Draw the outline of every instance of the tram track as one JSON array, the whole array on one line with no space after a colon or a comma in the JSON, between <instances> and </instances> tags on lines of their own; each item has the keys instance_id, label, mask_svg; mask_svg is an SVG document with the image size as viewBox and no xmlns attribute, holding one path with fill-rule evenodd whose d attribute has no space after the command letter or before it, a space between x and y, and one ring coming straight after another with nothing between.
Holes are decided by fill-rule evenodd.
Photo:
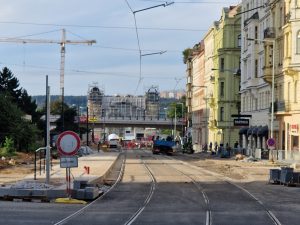
<instances>
[{"instance_id":1,"label":"tram track","mask_svg":"<svg viewBox=\"0 0 300 225\"><path fill-rule=\"evenodd\" d=\"M95 204L100 201L115 188L116 185L119 184L124 174L125 167L126 161L126 155L127 157L126 151L123 155L123 158L121 168L118 176L117 179L113 185L102 195L77 211L59 221L54 224L55 225L61 225L65 224L77 216L78 216L89 209L90 208Z\"/></svg>"},{"instance_id":2,"label":"tram track","mask_svg":"<svg viewBox=\"0 0 300 225\"><path fill-rule=\"evenodd\" d=\"M206 193L200 183L193 178L193 177L186 173L181 171L175 167L172 166L166 163L163 164L166 165L174 169L179 173L189 178L196 187L201 193L203 197L206 207L206 212L205 225L212 225L212 214L210 208L210 204L209 199ZM168 157L169 160L170 158L173 160L175 160L171 158L171 157ZM152 157L156 159L158 159L153 156Z\"/></svg>"},{"instance_id":3,"label":"tram track","mask_svg":"<svg viewBox=\"0 0 300 225\"><path fill-rule=\"evenodd\" d=\"M153 155L148 151L139 151L131 155L131 162L126 162L126 152L123 159L122 166L118 178L108 191L104 195L58 222L54 225L71 224L80 224L82 217L92 215L88 211L97 203L97 207L108 204L110 199L130 199L132 195L138 193L139 197L136 201L130 200L131 208L117 220L120 222L110 222L106 224L122 224L126 225L139 224L143 224L149 221L150 224L153 219L157 223L158 218L152 217L153 213L158 212L163 213L164 217L160 224L168 224L174 209L179 210L182 204L170 206L165 205L167 214L156 210L156 206L164 205L166 201L174 201L172 194L166 196L165 193L172 189L172 185L175 189L170 193L174 193L181 189L183 195L175 201L181 201L185 198L189 199L191 197L196 202L198 201L198 207L192 204L190 206L194 213L196 209L203 211L202 216L198 214L198 222L189 224L204 224L206 225L219 224L223 218L223 214L219 211L225 199L218 199L220 184L226 194L238 198L232 204L241 204L240 207L250 208L254 206L252 213L258 213L259 219L254 224L262 224L283 225L274 214L267 206L248 190L243 187L216 173L200 168L194 162L186 162L180 159L168 156L157 155ZM133 188L129 183L131 174L139 175L131 171L137 165L141 174L142 172L144 181L142 189L137 187ZM168 171L174 171L170 176L181 177L182 183L176 183L175 179L173 184L168 185L162 177L161 170L168 174ZM207 183L202 181L206 177L212 177L216 182ZM96 220L99 222L91 224L99 224L104 221L104 211L101 216ZM224 217L224 224L241 224L239 223L230 223L229 219ZM194 194L187 198L189 191L194 189ZM140 182L140 179L134 179L130 182ZM133 168L125 170L125 165ZM182 224L181 220L174 223L177 224ZM106 196L108 196L102 203L101 200ZM227 213L234 215L233 211L228 212ZM213 186L216 190L210 190ZM195 200L201 199L202 195L203 201ZM184 215L185 209L180 215ZM190 184L188 187L183 183ZM126 179L124 180L124 174L126 174ZM257 211L260 207L261 212ZM233 189L233 193L229 192ZM261 222L261 218L265 223Z\"/></svg>"},{"instance_id":4,"label":"tram track","mask_svg":"<svg viewBox=\"0 0 300 225\"><path fill-rule=\"evenodd\" d=\"M223 177L221 175L214 172L209 171L205 169L198 167L195 163L191 162L187 163L181 160L175 159L169 156L163 156L165 157L172 160L176 160L181 162L187 166L188 166L195 169L200 170L211 175L220 180L225 182L230 185L235 187L242 191L244 193L245 193L259 205L265 212L274 225L282 225L282 224L272 211L267 208L266 205L253 194L249 191L240 185L237 184L230 180L229 178ZM197 159L196 157L192 157L193 159Z\"/></svg>"},{"instance_id":5,"label":"tram track","mask_svg":"<svg viewBox=\"0 0 300 225\"><path fill-rule=\"evenodd\" d=\"M149 177L151 181L150 183L150 187L148 188L144 188L144 190L149 189L148 193L145 198L140 205L139 203L140 201L136 202L137 209L133 212L131 212L131 216L128 214L127 219L120 223L119 224L129 225L134 223L150 202L155 190L156 185L156 181L151 171L142 159L139 158L140 162L127 162L127 151L125 151L120 172L116 181L102 196L91 202L87 205L56 223L53 225L74 224L81 224L79 219L86 216L93 210L93 206L99 203L101 205L103 199L107 196L109 200L111 194L114 195L113 192L119 193L123 195L127 195L127 192L117 190L122 183L124 176L126 172L125 169L126 165L137 165L142 164ZM134 159L138 158L135 155ZM94 223L97 224L99 223Z\"/></svg>"},{"instance_id":6,"label":"tram track","mask_svg":"<svg viewBox=\"0 0 300 225\"><path fill-rule=\"evenodd\" d=\"M152 181L151 183L151 187L148 195L143 204L132 216L124 225L130 225L135 222L135 221L144 210L149 203L155 191L156 187L156 181L154 176L149 168L146 164L144 160L141 159L142 162L150 177Z\"/></svg>"}]
</instances>

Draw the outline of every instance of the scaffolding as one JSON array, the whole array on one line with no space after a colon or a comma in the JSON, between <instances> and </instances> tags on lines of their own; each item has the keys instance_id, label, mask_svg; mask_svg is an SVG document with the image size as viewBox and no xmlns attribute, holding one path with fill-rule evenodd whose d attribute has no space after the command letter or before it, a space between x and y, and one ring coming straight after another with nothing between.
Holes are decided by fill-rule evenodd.
<instances>
[{"instance_id":1,"label":"scaffolding","mask_svg":"<svg viewBox=\"0 0 300 225\"><path fill-rule=\"evenodd\" d=\"M158 88L157 86L151 86L146 93L146 114L147 116L156 117L156 116L159 117L159 110L160 100Z\"/></svg>"},{"instance_id":2,"label":"scaffolding","mask_svg":"<svg viewBox=\"0 0 300 225\"><path fill-rule=\"evenodd\" d=\"M103 100L104 94L103 90L102 90L99 88L97 83L93 83L92 85L89 85L88 96L88 103L89 113L93 118L97 118L101 117Z\"/></svg>"}]
</instances>

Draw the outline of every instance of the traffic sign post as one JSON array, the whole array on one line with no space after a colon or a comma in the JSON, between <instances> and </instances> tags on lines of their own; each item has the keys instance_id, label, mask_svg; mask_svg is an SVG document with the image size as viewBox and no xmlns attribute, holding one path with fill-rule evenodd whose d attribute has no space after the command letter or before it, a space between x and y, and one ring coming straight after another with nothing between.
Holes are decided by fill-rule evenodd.
<instances>
[{"instance_id":1,"label":"traffic sign post","mask_svg":"<svg viewBox=\"0 0 300 225\"><path fill-rule=\"evenodd\" d=\"M274 138L270 138L267 140L267 144L269 148L271 147L275 148L275 146L276 142Z\"/></svg>"},{"instance_id":2,"label":"traffic sign post","mask_svg":"<svg viewBox=\"0 0 300 225\"><path fill-rule=\"evenodd\" d=\"M267 141L267 145L269 149L269 150L273 151L271 152L272 157L272 161L274 161L274 151L273 150L275 149L276 142L274 138L269 138Z\"/></svg>"},{"instance_id":3,"label":"traffic sign post","mask_svg":"<svg viewBox=\"0 0 300 225\"><path fill-rule=\"evenodd\" d=\"M80 147L80 139L78 135L75 132L71 131L66 131L62 133L61 133L58 138L57 141L57 148L60 154L64 156L70 156L75 155Z\"/></svg>"},{"instance_id":4,"label":"traffic sign post","mask_svg":"<svg viewBox=\"0 0 300 225\"><path fill-rule=\"evenodd\" d=\"M78 167L78 160L77 156L74 156L77 152L80 147L80 139L78 135L75 132L71 131L66 131L62 133L58 136L57 143L57 148L61 156L60 159L60 167L62 168L66 168L66 183L67 183L66 187L66 191L68 195L69 198L71 198L71 176L70 168L73 167Z\"/></svg>"}]
</instances>

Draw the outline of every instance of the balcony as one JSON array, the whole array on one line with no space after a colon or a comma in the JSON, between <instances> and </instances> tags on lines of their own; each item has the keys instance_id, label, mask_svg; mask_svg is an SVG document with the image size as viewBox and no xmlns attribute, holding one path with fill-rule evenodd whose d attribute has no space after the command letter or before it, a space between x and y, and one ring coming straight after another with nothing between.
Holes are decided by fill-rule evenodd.
<instances>
[{"instance_id":1,"label":"balcony","mask_svg":"<svg viewBox=\"0 0 300 225\"><path fill-rule=\"evenodd\" d=\"M291 109L291 105L289 101L275 101L274 104L274 112L276 113L285 112L289 112ZM271 106L270 104L269 112L271 113Z\"/></svg>"},{"instance_id":2,"label":"balcony","mask_svg":"<svg viewBox=\"0 0 300 225\"><path fill-rule=\"evenodd\" d=\"M271 66L267 66L263 67L263 79L267 82L271 84L272 82L272 64Z\"/></svg>"},{"instance_id":3,"label":"balcony","mask_svg":"<svg viewBox=\"0 0 300 225\"><path fill-rule=\"evenodd\" d=\"M271 39L275 38L275 28L273 27L269 27L265 29L264 32L264 39L268 39L273 38Z\"/></svg>"}]
</instances>

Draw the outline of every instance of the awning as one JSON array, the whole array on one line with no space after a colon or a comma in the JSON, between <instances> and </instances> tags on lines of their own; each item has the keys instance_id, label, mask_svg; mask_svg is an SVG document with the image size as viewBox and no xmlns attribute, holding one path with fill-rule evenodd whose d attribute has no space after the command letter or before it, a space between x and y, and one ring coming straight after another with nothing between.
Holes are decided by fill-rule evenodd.
<instances>
[{"instance_id":1,"label":"awning","mask_svg":"<svg viewBox=\"0 0 300 225\"><path fill-rule=\"evenodd\" d=\"M250 127L247 132L248 137L249 135L253 135L252 134L253 127Z\"/></svg>"},{"instance_id":2,"label":"awning","mask_svg":"<svg viewBox=\"0 0 300 225\"><path fill-rule=\"evenodd\" d=\"M248 128L249 127L242 127L244 128L240 128L239 133L241 135L245 134L246 136Z\"/></svg>"},{"instance_id":3,"label":"awning","mask_svg":"<svg viewBox=\"0 0 300 225\"><path fill-rule=\"evenodd\" d=\"M259 127L255 126L256 127L253 127L252 131L252 135L255 136L259 135L257 134Z\"/></svg>"},{"instance_id":4,"label":"awning","mask_svg":"<svg viewBox=\"0 0 300 225\"><path fill-rule=\"evenodd\" d=\"M258 133L257 131L258 136L263 137L264 136L268 136L268 126L262 126L258 131Z\"/></svg>"}]
</instances>

